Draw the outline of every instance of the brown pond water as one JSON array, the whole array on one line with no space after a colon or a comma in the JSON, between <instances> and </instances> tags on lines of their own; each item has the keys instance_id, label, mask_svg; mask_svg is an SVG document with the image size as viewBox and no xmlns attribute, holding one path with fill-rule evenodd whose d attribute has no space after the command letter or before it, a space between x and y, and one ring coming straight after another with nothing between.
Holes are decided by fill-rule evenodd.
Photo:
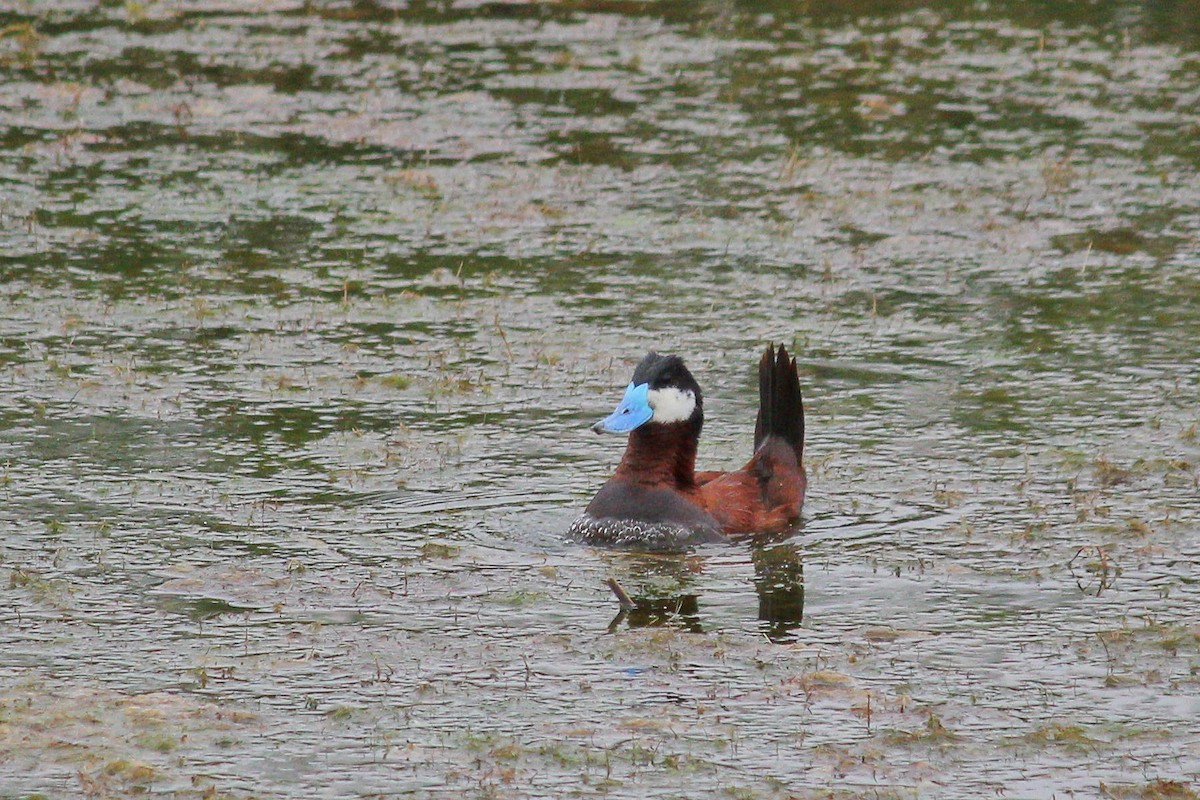
<instances>
[{"instance_id":1,"label":"brown pond water","mask_svg":"<svg viewBox=\"0 0 1200 800\"><path fill-rule=\"evenodd\" d=\"M566 2L562 3L40 2L0 2L0 797L347 798L1197 797L1200 774L1200 13L1193 2ZM798 352L808 407L809 504L791 539L662 557L590 550L562 541L563 531L615 465L622 443L587 431L617 400L633 365L650 347L684 354L707 394L703 466L731 467L749 455L758 352L772 340ZM603 581L614 576L641 604L624 616Z\"/></svg>"}]
</instances>

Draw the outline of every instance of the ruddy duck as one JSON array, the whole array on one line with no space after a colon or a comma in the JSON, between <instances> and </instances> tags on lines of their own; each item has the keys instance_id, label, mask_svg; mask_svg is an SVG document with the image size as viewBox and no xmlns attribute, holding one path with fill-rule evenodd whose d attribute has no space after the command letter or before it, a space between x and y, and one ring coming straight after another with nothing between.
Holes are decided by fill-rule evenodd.
<instances>
[{"instance_id":1,"label":"ruddy duck","mask_svg":"<svg viewBox=\"0 0 1200 800\"><path fill-rule=\"evenodd\" d=\"M650 549L678 549L705 542L724 541L733 536L782 531L799 518L807 483L803 465L804 413L795 361L783 347L766 349L759 363L759 405L752 458L739 470L731 472L695 472L694 463L704 418L701 388L678 356L650 353L639 363L616 411L592 427L598 433L629 433L628 446L616 471L570 528L569 535L586 543Z\"/></svg>"}]
</instances>

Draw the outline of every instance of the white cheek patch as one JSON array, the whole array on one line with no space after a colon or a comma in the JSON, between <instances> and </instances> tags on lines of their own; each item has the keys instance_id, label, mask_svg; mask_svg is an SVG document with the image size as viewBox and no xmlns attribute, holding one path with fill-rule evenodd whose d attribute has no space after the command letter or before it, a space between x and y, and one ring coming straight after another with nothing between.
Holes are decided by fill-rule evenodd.
<instances>
[{"instance_id":1,"label":"white cheek patch","mask_svg":"<svg viewBox=\"0 0 1200 800\"><path fill-rule=\"evenodd\" d=\"M647 396L649 404L653 410L651 421L666 424L686 421L690 419L695 409L695 395L690 391L685 391L677 388L670 387L662 389L649 391Z\"/></svg>"}]
</instances>

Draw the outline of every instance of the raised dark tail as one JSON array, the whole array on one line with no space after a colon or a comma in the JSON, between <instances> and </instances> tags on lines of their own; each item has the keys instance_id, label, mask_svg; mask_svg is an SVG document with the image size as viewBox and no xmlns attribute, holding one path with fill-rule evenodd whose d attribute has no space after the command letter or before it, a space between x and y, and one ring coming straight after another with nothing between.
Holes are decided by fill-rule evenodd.
<instances>
[{"instance_id":1,"label":"raised dark tail","mask_svg":"<svg viewBox=\"0 0 1200 800\"><path fill-rule=\"evenodd\" d=\"M761 357L759 368L760 406L756 423L755 452L768 436L780 437L792 446L799 464L803 453L805 426L803 404L795 359L789 356L782 343L777 350L770 345Z\"/></svg>"}]
</instances>

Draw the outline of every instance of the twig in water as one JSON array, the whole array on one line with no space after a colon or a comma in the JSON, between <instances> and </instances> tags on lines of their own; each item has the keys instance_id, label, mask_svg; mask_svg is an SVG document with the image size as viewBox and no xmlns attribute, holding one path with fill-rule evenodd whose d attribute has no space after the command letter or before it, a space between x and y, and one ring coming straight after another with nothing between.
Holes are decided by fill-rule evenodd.
<instances>
[{"instance_id":1,"label":"twig in water","mask_svg":"<svg viewBox=\"0 0 1200 800\"><path fill-rule=\"evenodd\" d=\"M606 583L619 601L622 610L627 611L633 610L637 606L634 602L614 578L610 577L606 581Z\"/></svg>"}]
</instances>

